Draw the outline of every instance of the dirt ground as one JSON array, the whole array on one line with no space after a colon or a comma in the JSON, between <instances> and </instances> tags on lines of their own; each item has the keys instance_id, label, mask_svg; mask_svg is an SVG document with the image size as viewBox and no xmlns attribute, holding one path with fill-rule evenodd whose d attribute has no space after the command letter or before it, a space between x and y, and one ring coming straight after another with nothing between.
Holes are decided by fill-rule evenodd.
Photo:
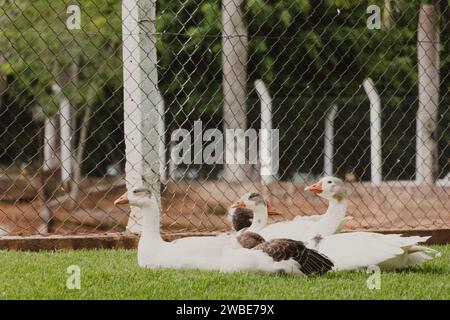
<instances>
[{"instance_id":1,"label":"dirt ground","mask_svg":"<svg viewBox=\"0 0 450 320\"><path fill-rule=\"evenodd\" d=\"M258 183L248 183L232 185L212 181L167 183L162 193L162 229L167 232L204 232L230 230L230 225L226 216L226 210L231 203L247 192L257 190L263 193L276 208L284 212L284 217L279 217L275 220L289 219L296 215L322 214L326 209L326 203L317 196L304 192L304 185L282 182L278 182L265 186ZM55 233L60 234L78 234L123 231L128 221L129 207L119 208L113 206L113 201L126 190L122 181L111 183L105 181L94 180L86 184L79 197L74 201L63 196L51 201L50 206L52 217L48 231L45 222L39 215L43 207L43 202L37 197L31 201L0 201L0 235L25 235ZM427 229L450 229L450 187L410 186L402 186L386 183L379 187L374 187L367 183L354 183L347 185L351 193L348 215L354 218L347 226L347 230L404 230Z\"/></svg>"}]
</instances>

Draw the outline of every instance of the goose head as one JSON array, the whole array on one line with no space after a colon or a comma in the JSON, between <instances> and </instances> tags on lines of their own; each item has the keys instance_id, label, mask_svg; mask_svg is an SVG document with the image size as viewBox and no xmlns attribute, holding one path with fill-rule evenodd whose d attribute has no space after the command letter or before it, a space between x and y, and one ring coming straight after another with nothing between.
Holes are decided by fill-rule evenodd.
<instances>
[{"instance_id":1,"label":"goose head","mask_svg":"<svg viewBox=\"0 0 450 320\"><path fill-rule=\"evenodd\" d=\"M228 219L231 223L233 226L234 230L238 231L251 225L253 218L253 211L247 208L234 208L230 207L228 210Z\"/></svg>"},{"instance_id":2,"label":"goose head","mask_svg":"<svg viewBox=\"0 0 450 320\"><path fill-rule=\"evenodd\" d=\"M318 194L319 196L328 200L337 200L339 201L347 198L348 194L343 181L338 178L329 176L321 179L318 182L306 187L304 191L309 191Z\"/></svg>"},{"instance_id":3,"label":"goose head","mask_svg":"<svg viewBox=\"0 0 450 320\"><path fill-rule=\"evenodd\" d=\"M124 194L114 201L114 205L124 204L128 204L132 206L138 207L140 208L149 207L153 204L154 198L153 200L153 195L150 189L143 187L136 187L138 188L133 188L129 191L124 193Z\"/></svg>"},{"instance_id":4,"label":"goose head","mask_svg":"<svg viewBox=\"0 0 450 320\"><path fill-rule=\"evenodd\" d=\"M261 194L256 192L252 192L245 195L238 201L234 203L231 207L232 211L231 215L240 214L247 214L251 211L256 212L254 211L261 212L265 212L269 215L281 215L281 213L270 204L272 203L267 202Z\"/></svg>"},{"instance_id":5,"label":"goose head","mask_svg":"<svg viewBox=\"0 0 450 320\"><path fill-rule=\"evenodd\" d=\"M269 215L277 215L281 214L268 203L261 194L253 192L254 193L249 193L244 196L238 201L231 206L232 209L248 209L252 211L253 215L251 223L248 230L255 232L259 231L261 229L267 225ZM235 229L238 231L235 223L234 225ZM237 213L235 210L235 214Z\"/></svg>"}]
</instances>

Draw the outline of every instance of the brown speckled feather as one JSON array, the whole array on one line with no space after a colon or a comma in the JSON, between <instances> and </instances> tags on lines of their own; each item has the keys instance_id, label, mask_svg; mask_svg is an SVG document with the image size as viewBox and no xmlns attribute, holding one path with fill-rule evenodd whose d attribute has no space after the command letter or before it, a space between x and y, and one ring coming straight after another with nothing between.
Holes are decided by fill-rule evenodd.
<instances>
[{"instance_id":1,"label":"brown speckled feather","mask_svg":"<svg viewBox=\"0 0 450 320\"><path fill-rule=\"evenodd\" d=\"M314 250L306 248L302 242L289 239L275 239L261 243L253 248L256 250L261 250L270 256L276 261L280 261L287 260L292 258L300 264L300 271L306 275L317 274L321 274L331 270L333 266L333 262L323 255Z\"/></svg>"},{"instance_id":2,"label":"brown speckled feather","mask_svg":"<svg viewBox=\"0 0 450 320\"><path fill-rule=\"evenodd\" d=\"M236 238L241 245L241 246L248 249L261 250L268 255L275 261L281 261L293 259L299 263L301 272L306 275L321 274L326 272L332 269L333 263L325 256L314 250L306 248L302 242L289 239L274 239L266 242L263 237L256 233L252 232L245 232Z\"/></svg>"},{"instance_id":3,"label":"brown speckled feather","mask_svg":"<svg viewBox=\"0 0 450 320\"><path fill-rule=\"evenodd\" d=\"M245 232L243 233L237 237L237 240L242 247L244 248L251 249L255 247L260 244L265 242L264 238L258 234L253 232Z\"/></svg>"}]
</instances>

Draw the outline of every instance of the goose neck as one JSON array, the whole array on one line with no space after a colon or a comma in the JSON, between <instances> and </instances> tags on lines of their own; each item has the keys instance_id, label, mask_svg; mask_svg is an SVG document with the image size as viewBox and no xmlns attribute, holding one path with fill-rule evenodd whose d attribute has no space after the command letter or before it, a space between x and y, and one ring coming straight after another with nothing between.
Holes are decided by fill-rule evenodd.
<instances>
[{"instance_id":1,"label":"goose neck","mask_svg":"<svg viewBox=\"0 0 450 320\"><path fill-rule=\"evenodd\" d=\"M248 230L249 231L254 232L258 232L266 226L268 222L268 216L267 207L264 203L263 205L256 205L253 211L253 218L252 223Z\"/></svg>"},{"instance_id":2,"label":"goose neck","mask_svg":"<svg viewBox=\"0 0 450 320\"><path fill-rule=\"evenodd\" d=\"M328 210L327 208L326 214L329 215L339 215L343 214L345 215L347 208L347 203L348 203L347 199L339 199L331 198L329 201Z\"/></svg>"},{"instance_id":3,"label":"goose neck","mask_svg":"<svg viewBox=\"0 0 450 320\"><path fill-rule=\"evenodd\" d=\"M347 199L337 199L333 198L329 200L329 204L326 212L321 220L324 224L328 224L331 226L335 224L338 224L344 219L347 212Z\"/></svg>"},{"instance_id":4,"label":"goose neck","mask_svg":"<svg viewBox=\"0 0 450 320\"><path fill-rule=\"evenodd\" d=\"M160 230L160 214L159 207L156 201L152 201L149 205L142 207L141 210L143 218L143 224L141 237L152 241L152 243L158 243L163 241L161 237Z\"/></svg>"}]
</instances>

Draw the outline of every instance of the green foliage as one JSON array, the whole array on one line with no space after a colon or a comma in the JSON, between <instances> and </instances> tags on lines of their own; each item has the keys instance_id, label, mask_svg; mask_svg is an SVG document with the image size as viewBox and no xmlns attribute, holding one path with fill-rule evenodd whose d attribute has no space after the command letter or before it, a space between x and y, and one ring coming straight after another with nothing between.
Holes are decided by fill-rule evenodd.
<instances>
[{"instance_id":1,"label":"green foliage","mask_svg":"<svg viewBox=\"0 0 450 320\"><path fill-rule=\"evenodd\" d=\"M69 17L67 6L78 3L71 0L62 0L48 1L44 0L30 1L18 0L10 11L17 10L19 13L4 30L5 37L3 40L13 44L9 51L2 54L7 56L7 65L1 66L2 70L7 70L6 74L14 76L15 80L15 91L29 90L39 104L49 113L53 113L57 108L53 100L54 95L51 89L51 85L56 82L54 73L62 73L68 71L73 62L79 65L78 79L62 86L65 93L74 105L81 105L94 96L102 93L102 88L109 79L115 80L116 86L120 86L121 59L120 55L121 37L121 30L120 7L118 1L108 0L95 1L85 0L78 1L81 11L81 30L69 30L66 25L66 21Z\"/></svg>"},{"instance_id":2,"label":"green foliage","mask_svg":"<svg viewBox=\"0 0 450 320\"><path fill-rule=\"evenodd\" d=\"M274 105L276 124L281 131L285 158L282 173L288 175L297 169L318 172L322 170L317 156L322 154L321 130L324 116L331 103L337 103L344 114L343 131L353 136L339 140L347 154L343 156L338 174L355 169L362 178L368 178L367 153L367 119L368 102L360 85L365 77L372 77L381 96L384 110L383 121L383 133L385 166L389 168L388 178L410 178L414 170L414 161L409 161L414 155L414 118L417 107L417 70L416 33L418 12L421 0L399 1L399 6L393 10L395 26L388 30L369 30L366 26L368 4L383 5L383 1L332 0L245 0L243 8L249 36L248 66L249 126L257 124L257 98L253 88L253 81L261 78L267 83L275 101ZM116 93L121 91L121 13L119 0L78 0L82 14L82 29L71 31L66 28L66 6L77 2L66 0L16 0L16 6L22 12L2 32L0 47L12 53L0 68L14 84L8 88L8 95L15 97L18 105L27 107L32 99L36 99L49 113L55 110L49 85L54 82L53 67L55 60L63 70L75 60L79 61L81 73L74 84L65 88L67 95L81 108L92 93L99 105L96 115L107 120L120 106L120 98L114 94L114 106L103 106L104 88ZM221 34L221 0L157 0L157 12L159 85L170 111L168 118L170 128L182 126L189 127L195 119L201 118L211 127L220 127L222 111ZM449 101L450 48L448 41L450 24L446 23L441 31L441 107L440 152L441 174L447 173L450 155L448 123L450 119ZM114 117L113 126L120 121ZM360 123L358 131L351 130ZM14 44L12 49L3 44ZM299 160L299 148L303 151Z\"/></svg>"}]
</instances>

